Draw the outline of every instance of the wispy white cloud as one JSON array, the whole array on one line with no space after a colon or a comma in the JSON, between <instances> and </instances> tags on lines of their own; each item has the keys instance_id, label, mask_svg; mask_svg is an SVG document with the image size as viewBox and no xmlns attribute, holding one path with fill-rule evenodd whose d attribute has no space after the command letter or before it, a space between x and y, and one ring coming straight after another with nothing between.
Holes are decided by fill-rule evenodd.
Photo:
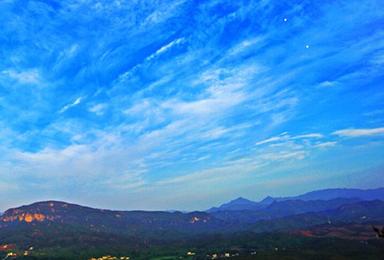
<instances>
[{"instance_id":1,"label":"wispy white cloud","mask_svg":"<svg viewBox=\"0 0 384 260\"><path fill-rule=\"evenodd\" d=\"M325 137L321 134L317 133L301 134L301 135L290 136L287 132L283 133L278 136L271 137L264 140L259 141L255 144L256 146L273 143L290 140L301 139L317 139Z\"/></svg>"},{"instance_id":2,"label":"wispy white cloud","mask_svg":"<svg viewBox=\"0 0 384 260\"><path fill-rule=\"evenodd\" d=\"M324 136L324 135L317 133L312 133L308 134L305 134L293 136L292 139L301 139L316 138L323 138Z\"/></svg>"},{"instance_id":3,"label":"wispy white cloud","mask_svg":"<svg viewBox=\"0 0 384 260\"><path fill-rule=\"evenodd\" d=\"M245 52L252 50L254 46L262 45L264 41L265 44L265 39L261 37L254 37L256 38L247 39L242 41L228 51L228 55L239 55Z\"/></svg>"},{"instance_id":4,"label":"wispy white cloud","mask_svg":"<svg viewBox=\"0 0 384 260\"><path fill-rule=\"evenodd\" d=\"M260 141L255 144L256 146L266 144L272 143L277 141L286 140L288 139L288 137L283 135L284 136L277 136L273 137Z\"/></svg>"},{"instance_id":5,"label":"wispy white cloud","mask_svg":"<svg viewBox=\"0 0 384 260\"><path fill-rule=\"evenodd\" d=\"M90 112L94 113L99 116L103 115L105 111L105 110L107 107L107 105L105 104L99 103L101 104L96 104L90 107L89 110Z\"/></svg>"},{"instance_id":6,"label":"wispy white cloud","mask_svg":"<svg viewBox=\"0 0 384 260\"><path fill-rule=\"evenodd\" d=\"M73 107L77 106L82 102L83 98L84 97L79 97L77 98L73 101L73 102L66 105L62 107L59 111L59 113L63 113L67 111L69 109Z\"/></svg>"},{"instance_id":7,"label":"wispy white cloud","mask_svg":"<svg viewBox=\"0 0 384 260\"><path fill-rule=\"evenodd\" d=\"M139 186L143 181L143 174L146 170L140 155L135 154L136 149L127 149L121 144L121 140L110 134L104 133L96 142L86 145L73 144L62 149L58 148L49 148L36 152L25 152L15 151L9 158L18 165L18 171L21 176L28 176L32 170L35 178L51 182L63 178L75 178L77 182L84 185L91 180L98 183L102 183L105 185L125 187ZM123 164L122 158L126 158Z\"/></svg>"},{"instance_id":8,"label":"wispy white cloud","mask_svg":"<svg viewBox=\"0 0 384 260\"><path fill-rule=\"evenodd\" d=\"M123 82L130 77L142 67L146 64L150 62L166 52L175 46L179 45L185 42L185 38L178 38L166 44L158 49L153 53L146 57L142 63L139 63L134 66L130 69L122 74L118 77L117 82Z\"/></svg>"},{"instance_id":9,"label":"wispy white cloud","mask_svg":"<svg viewBox=\"0 0 384 260\"><path fill-rule=\"evenodd\" d=\"M21 84L36 84L40 83L41 79L40 73L35 69L33 70L19 71L11 69L7 70L3 70L1 73L4 75L5 75Z\"/></svg>"},{"instance_id":10,"label":"wispy white cloud","mask_svg":"<svg viewBox=\"0 0 384 260\"><path fill-rule=\"evenodd\" d=\"M335 81L324 81L320 83L319 86L319 87L328 88L333 87L337 85L337 82Z\"/></svg>"},{"instance_id":11,"label":"wispy white cloud","mask_svg":"<svg viewBox=\"0 0 384 260\"><path fill-rule=\"evenodd\" d=\"M149 61L164 53L170 49L174 46L180 44L181 44L186 41L185 40L184 38L180 38L176 39L163 46L157 50L152 54L145 59L148 61Z\"/></svg>"},{"instance_id":12,"label":"wispy white cloud","mask_svg":"<svg viewBox=\"0 0 384 260\"><path fill-rule=\"evenodd\" d=\"M314 147L319 148L327 148L332 147L338 144L336 143L338 142L332 141L327 141L329 142L324 142L315 144Z\"/></svg>"},{"instance_id":13,"label":"wispy white cloud","mask_svg":"<svg viewBox=\"0 0 384 260\"><path fill-rule=\"evenodd\" d=\"M186 185L199 185L208 186L213 184L211 183L226 182L238 179L254 176L263 176L263 170L267 169L270 165L277 162L281 162L283 163L292 161L303 160L306 156L308 152L301 150L286 150L278 152L269 151L259 154L225 162L218 166L205 169L180 176L162 180L156 183L155 185L165 186Z\"/></svg>"},{"instance_id":14,"label":"wispy white cloud","mask_svg":"<svg viewBox=\"0 0 384 260\"><path fill-rule=\"evenodd\" d=\"M357 129L353 128L338 130L332 133L335 135L346 137L361 137L366 136L383 135L384 133L384 128L382 127L378 128L363 128Z\"/></svg>"},{"instance_id":15,"label":"wispy white cloud","mask_svg":"<svg viewBox=\"0 0 384 260\"><path fill-rule=\"evenodd\" d=\"M172 3L168 3L163 5L159 5L157 9L156 9L146 17L143 26L148 26L148 24L158 24L173 16L172 15L177 12L177 10L187 1L183 0L178 0L180 1L175 1Z\"/></svg>"}]
</instances>

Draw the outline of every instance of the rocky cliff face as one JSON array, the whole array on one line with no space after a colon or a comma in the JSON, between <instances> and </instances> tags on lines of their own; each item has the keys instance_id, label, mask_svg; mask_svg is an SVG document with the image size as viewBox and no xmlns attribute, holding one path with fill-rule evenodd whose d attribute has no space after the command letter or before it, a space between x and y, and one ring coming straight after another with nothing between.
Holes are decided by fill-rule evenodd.
<instances>
[{"instance_id":1,"label":"rocky cliff face","mask_svg":"<svg viewBox=\"0 0 384 260\"><path fill-rule=\"evenodd\" d=\"M62 215L67 211L70 206L70 204L64 202L52 201L48 201L46 202L41 202L32 204L27 206L23 206L18 208L13 208L6 211L0 218L0 223L6 224L7 223L22 222L29 223L49 221L54 221L62 218ZM74 205L72 206L79 207L81 206Z\"/></svg>"}]
</instances>

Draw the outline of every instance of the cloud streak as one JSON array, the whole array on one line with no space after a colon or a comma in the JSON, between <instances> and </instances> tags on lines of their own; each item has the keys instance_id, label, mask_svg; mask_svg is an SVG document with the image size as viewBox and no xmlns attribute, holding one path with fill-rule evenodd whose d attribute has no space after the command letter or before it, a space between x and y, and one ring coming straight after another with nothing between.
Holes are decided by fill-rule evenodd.
<instances>
[{"instance_id":1,"label":"cloud streak","mask_svg":"<svg viewBox=\"0 0 384 260\"><path fill-rule=\"evenodd\" d=\"M377 128L365 128L355 129L353 128L338 130L332 133L335 135L341 136L344 137L364 137L369 136L384 135L384 127L381 127Z\"/></svg>"},{"instance_id":2,"label":"cloud streak","mask_svg":"<svg viewBox=\"0 0 384 260\"><path fill-rule=\"evenodd\" d=\"M59 111L60 114L63 113L72 108L79 105L82 102L83 98L84 97L79 97L77 98L73 101L73 102L66 105L62 107Z\"/></svg>"}]
</instances>

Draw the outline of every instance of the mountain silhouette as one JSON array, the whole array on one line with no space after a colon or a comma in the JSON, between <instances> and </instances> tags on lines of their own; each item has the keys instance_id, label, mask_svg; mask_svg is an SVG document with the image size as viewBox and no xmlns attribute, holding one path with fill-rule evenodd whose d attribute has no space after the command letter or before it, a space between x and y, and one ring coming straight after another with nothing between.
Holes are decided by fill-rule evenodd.
<instances>
[{"instance_id":1,"label":"mountain silhouette","mask_svg":"<svg viewBox=\"0 0 384 260\"><path fill-rule=\"evenodd\" d=\"M208 209L207 212L227 211L234 210L232 211L245 210L257 210L262 209L270 205L275 202L288 201L307 201L324 200L343 199L366 200L384 200L384 188L370 189L357 189L338 188L334 189L326 189L313 191L296 196L286 197L274 197L268 196L262 200L258 202L246 199L241 197L223 204L219 206Z\"/></svg>"}]
</instances>

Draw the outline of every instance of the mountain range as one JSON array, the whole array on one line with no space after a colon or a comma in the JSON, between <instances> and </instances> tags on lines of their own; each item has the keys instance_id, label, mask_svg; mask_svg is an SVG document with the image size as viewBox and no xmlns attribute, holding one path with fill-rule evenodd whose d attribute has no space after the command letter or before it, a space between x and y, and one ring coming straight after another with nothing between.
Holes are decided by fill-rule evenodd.
<instances>
[{"instance_id":1,"label":"mountain range","mask_svg":"<svg viewBox=\"0 0 384 260\"><path fill-rule=\"evenodd\" d=\"M275 202L286 201L312 201L321 200L326 201L330 200L343 198L343 199L366 200L384 200L384 188L370 189L365 190L361 189L345 189L336 188L334 189L328 189L312 191L307 193L296 196L288 197L274 197L268 196L262 200L258 202L249 200L241 197L238 198L223 204L221 206L208 209L207 212L227 211L244 210L258 210L266 207L270 205Z\"/></svg>"},{"instance_id":2,"label":"mountain range","mask_svg":"<svg viewBox=\"0 0 384 260\"><path fill-rule=\"evenodd\" d=\"M64 202L56 201L37 202L30 205L9 209L0 217L0 229L26 224L57 223L76 226L87 227L91 230L133 234L137 233L144 234L147 230L151 233L158 231L182 231L189 234L212 231L230 231L247 228L249 223L253 223L263 220L269 220L307 213L327 212L338 209L346 205L353 205L357 206L366 201L379 201L377 206L381 206L380 202L384 202L384 188L366 190L356 189L329 189L315 191L292 197L282 197L274 198L269 196L259 202L252 201L241 197L205 211L184 212L176 211L172 212L164 211L118 211L92 208Z\"/></svg>"},{"instance_id":3,"label":"mountain range","mask_svg":"<svg viewBox=\"0 0 384 260\"><path fill-rule=\"evenodd\" d=\"M60 201L45 201L10 209L4 212L0 219L0 244L11 244L21 248L33 246L42 250L61 248L67 250L79 245L83 248L96 248L101 249L107 246L109 251L111 246L116 250L141 250L166 244L175 245L213 236L221 235L230 236L241 234L275 233L280 232L297 236L313 237L332 236L350 239L374 239L376 235L372 232L371 225L379 225L384 223L384 188L370 190L350 189L331 189L315 191L292 197L281 197L277 198L269 197L257 202L242 198L236 199L205 211L184 212L150 211L120 211L91 208Z\"/></svg>"}]
</instances>

